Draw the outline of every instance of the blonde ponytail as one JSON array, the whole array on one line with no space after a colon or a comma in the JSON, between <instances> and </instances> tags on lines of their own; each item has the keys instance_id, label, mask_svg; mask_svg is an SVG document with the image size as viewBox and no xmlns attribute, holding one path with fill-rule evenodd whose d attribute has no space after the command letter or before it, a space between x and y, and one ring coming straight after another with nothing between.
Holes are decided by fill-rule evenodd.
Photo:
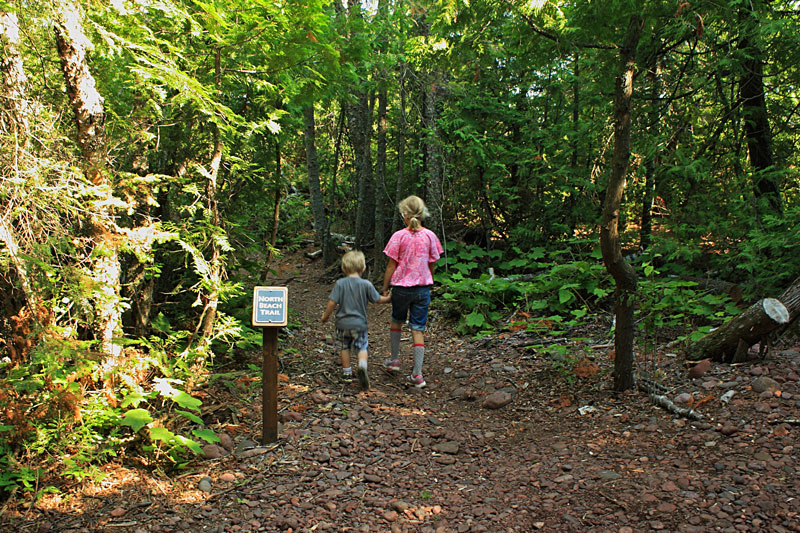
<instances>
[{"instance_id":1,"label":"blonde ponytail","mask_svg":"<svg viewBox=\"0 0 800 533\"><path fill-rule=\"evenodd\" d=\"M399 203L398 208L403 218L408 217L408 228L412 231L419 231L422 227L422 220L430 214L423 200L417 196L413 195L406 198Z\"/></svg>"}]
</instances>

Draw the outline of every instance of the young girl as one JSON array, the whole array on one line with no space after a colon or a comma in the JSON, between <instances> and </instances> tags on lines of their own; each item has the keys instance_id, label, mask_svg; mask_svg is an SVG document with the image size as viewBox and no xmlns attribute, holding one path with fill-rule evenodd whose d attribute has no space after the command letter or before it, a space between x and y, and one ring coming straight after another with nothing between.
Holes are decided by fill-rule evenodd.
<instances>
[{"instance_id":1,"label":"young girl","mask_svg":"<svg viewBox=\"0 0 800 533\"><path fill-rule=\"evenodd\" d=\"M391 357L384 362L384 367L392 372L399 371L399 349L402 324L408 320L413 342L414 364L409 380L417 389L427 386L422 374L425 345L424 338L430 300L430 291L433 281L434 264L444 251L437 235L422 226L422 221L429 213L422 199L412 195L401 201L398 207L407 227L393 234L384 250L389 259L384 277L383 294L387 296L390 284L392 288L391 297L392 309L390 333L391 347Z\"/></svg>"}]
</instances>

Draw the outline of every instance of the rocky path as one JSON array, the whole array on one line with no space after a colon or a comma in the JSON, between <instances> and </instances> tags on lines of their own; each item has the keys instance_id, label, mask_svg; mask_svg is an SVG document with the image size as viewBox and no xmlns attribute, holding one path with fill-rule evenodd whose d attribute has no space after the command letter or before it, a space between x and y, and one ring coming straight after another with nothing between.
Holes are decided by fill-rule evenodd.
<instances>
[{"instance_id":1,"label":"rocky path","mask_svg":"<svg viewBox=\"0 0 800 533\"><path fill-rule=\"evenodd\" d=\"M339 383L332 325L318 324L331 285L315 263L297 258L281 272L289 280L290 305L298 314L281 339L280 441L272 446L255 446L260 432L260 384L246 378L210 389L205 399L207 424L224 436L220 446L206 448L209 458L192 463L183 474L168 476L124 462L108 466L106 480L82 485L70 495L46 495L33 506L11 505L5 515L7 531L224 532L251 531L420 531L424 532L509 531L800 531L800 443L800 349L783 346L755 365L697 367L690 376L680 358L665 353L653 367L667 389L666 396L680 405L695 407L704 418L692 422L652 405L642 393L615 395L608 390L610 362L602 335L580 331L581 340L561 339L559 351L521 331L476 341L457 337L440 318L434 319L427 341L424 390L406 387L401 376L389 376L378 368L387 351L389 306L371 306L371 390L362 393L356 384ZM403 339L403 371L411 362L409 339Z\"/></svg>"}]
</instances>

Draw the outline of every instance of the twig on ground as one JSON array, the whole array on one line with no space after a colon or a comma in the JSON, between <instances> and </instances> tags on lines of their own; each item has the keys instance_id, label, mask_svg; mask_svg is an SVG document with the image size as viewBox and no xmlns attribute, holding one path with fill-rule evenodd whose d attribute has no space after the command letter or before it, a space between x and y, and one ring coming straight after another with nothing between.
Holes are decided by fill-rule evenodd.
<instances>
[{"instance_id":1,"label":"twig on ground","mask_svg":"<svg viewBox=\"0 0 800 533\"><path fill-rule=\"evenodd\" d=\"M628 506L616 499L608 495L601 491L598 491L599 494L605 498L621 507L625 512L629 512L629 510Z\"/></svg>"}]
</instances>

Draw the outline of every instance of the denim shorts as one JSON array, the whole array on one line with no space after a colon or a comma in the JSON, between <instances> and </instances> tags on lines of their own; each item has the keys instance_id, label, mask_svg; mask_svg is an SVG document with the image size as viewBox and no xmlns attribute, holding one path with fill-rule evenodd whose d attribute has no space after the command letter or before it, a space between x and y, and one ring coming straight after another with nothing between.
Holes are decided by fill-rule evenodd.
<instances>
[{"instance_id":1,"label":"denim shorts","mask_svg":"<svg viewBox=\"0 0 800 533\"><path fill-rule=\"evenodd\" d=\"M425 331L427 322L429 305L431 300L431 290L430 286L417 286L411 287L393 286L391 294L392 312L391 317L394 322L402 324L408 320L410 330Z\"/></svg>"},{"instance_id":2,"label":"denim shorts","mask_svg":"<svg viewBox=\"0 0 800 533\"><path fill-rule=\"evenodd\" d=\"M336 329L336 335L340 345L340 350L349 350L357 353L361 351L368 351L368 331L346 330Z\"/></svg>"}]
</instances>

